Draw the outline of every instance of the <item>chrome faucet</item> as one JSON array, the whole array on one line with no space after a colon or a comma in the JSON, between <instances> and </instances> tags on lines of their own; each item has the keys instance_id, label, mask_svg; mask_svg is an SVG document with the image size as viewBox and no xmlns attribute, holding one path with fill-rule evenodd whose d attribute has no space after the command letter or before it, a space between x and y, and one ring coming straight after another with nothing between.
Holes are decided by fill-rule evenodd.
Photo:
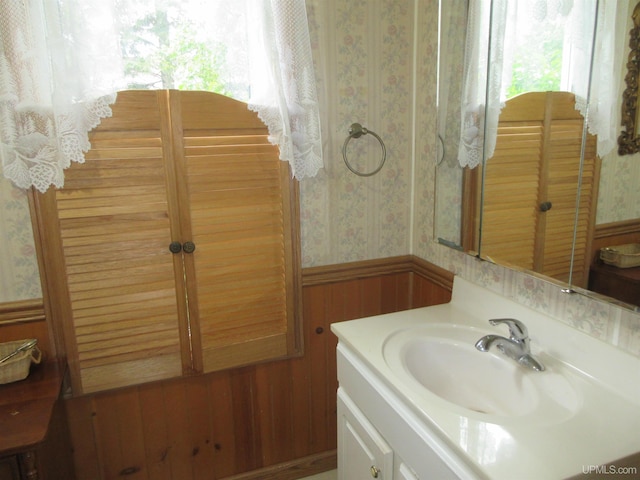
<instances>
[{"instance_id":1,"label":"chrome faucet","mask_svg":"<svg viewBox=\"0 0 640 480\"><path fill-rule=\"evenodd\" d=\"M498 335L489 334L481 338L476 342L475 347L482 352L487 352L494 344L498 350L527 368L537 371L544 371L544 366L530 354L530 349L528 331L525 325L518 320L506 318L508 319L493 319L488 322L493 325L506 324L509 329L510 337L506 338Z\"/></svg>"}]
</instances>

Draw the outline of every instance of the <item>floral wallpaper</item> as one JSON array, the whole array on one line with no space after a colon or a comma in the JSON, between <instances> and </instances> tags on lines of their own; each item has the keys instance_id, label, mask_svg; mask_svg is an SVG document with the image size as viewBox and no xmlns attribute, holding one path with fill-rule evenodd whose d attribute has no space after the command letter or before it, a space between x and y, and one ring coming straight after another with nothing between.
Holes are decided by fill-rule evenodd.
<instances>
[{"instance_id":1,"label":"floral wallpaper","mask_svg":"<svg viewBox=\"0 0 640 480\"><path fill-rule=\"evenodd\" d=\"M26 192L13 186L10 182L0 175L0 240L3 246L0 256L0 302L15 301L42 297L40 284L39 273L30 218L30 212Z\"/></svg>"},{"instance_id":2,"label":"floral wallpaper","mask_svg":"<svg viewBox=\"0 0 640 480\"><path fill-rule=\"evenodd\" d=\"M410 245L412 179L413 119L413 53L414 7L411 1L385 0L350 2L331 0L307 0L307 5L323 126L325 169L316 177L301 182L303 261L304 266L323 265L406 254ZM380 136L386 148L386 161L380 173L369 177L360 177L349 171L343 160L342 149L347 138L350 125L357 122ZM348 161L356 170L366 173L373 171L382 160L382 147L371 134L349 140L346 151Z\"/></svg>"},{"instance_id":3,"label":"floral wallpaper","mask_svg":"<svg viewBox=\"0 0 640 480\"><path fill-rule=\"evenodd\" d=\"M640 218L640 180L640 154L619 156L615 150L602 159L599 188L598 204L596 215L596 224L603 224Z\"/></svg>"},{"instance_id":4,"label":"floral wallpaper","mask_svg":"<svg viewBox=\"0 0 640 480\"><path fill-rule=\"evenodd\" d=\"M596 219L596 225L640 218L640 190L638 186L640 182L640 154L618 156L616 149L602 158ZM630 2L627 17L627 32L633 28L632 14L637 2ZM626 89L625 77L627 68L624 61L619 78L620 93ZM617 109L619 117L616 124L621 125L621 109ZM627 58L630 51L628 44L623 59Z\"/></svg>"}]
</instances>

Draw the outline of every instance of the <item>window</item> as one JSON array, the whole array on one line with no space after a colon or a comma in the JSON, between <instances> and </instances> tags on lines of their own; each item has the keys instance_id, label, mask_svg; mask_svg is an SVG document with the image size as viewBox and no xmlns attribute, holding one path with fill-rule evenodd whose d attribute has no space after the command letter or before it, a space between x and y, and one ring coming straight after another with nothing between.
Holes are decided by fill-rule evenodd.
<instances>
[{"instance_id":1,"label":"window","mask_svg":"<svg viewBox=\"0 0 640 480\"><path fill-rule=\"evenodd\" d=\"M159 3L139 2L124 2L117 12L127 87L133 89L169 89L210 91L248 102L250 94L247 24L247 2L233 2L214 0L167 0Z\"/></svg>"},{"instance_id":2,"label":"window","mask_svg":"<svg viewBox=\"0 0 640 480\"><path fill-rule=\"evenodd\" d=\"M0 156L4 175L21 188L34 186L43 193L52 185L61 188L64 183L64 170L73 162L82 163L90 144L87 133L109 115L118 91L134 88L206 90L224 94L247 103L269 128L269 140L278 146L280 158L290 163L295 178L314 176L322 165L320 126L306 10L304 0L239 0L229 1L127 0L54 0L45 2L10 2L2 7L3 28L0 32Z\"/></svg>"}]
</instances>

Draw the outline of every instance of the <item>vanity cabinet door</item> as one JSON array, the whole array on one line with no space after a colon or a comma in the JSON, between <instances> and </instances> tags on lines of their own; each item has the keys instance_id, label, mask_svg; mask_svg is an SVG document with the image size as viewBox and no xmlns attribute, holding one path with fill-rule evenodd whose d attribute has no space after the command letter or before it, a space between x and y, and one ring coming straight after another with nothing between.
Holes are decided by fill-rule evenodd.
<instances>
[{"instance_id":1,"label":"vanity cabinet door","mask_svg":"<svg viewBox=\"0 0 640 480\"><path fill-rule=\"evenodd\" d=\"M374 478L381 480L391 480L393 476L393 452L386 442L343 390L339 388L338 395L338 480L367 480Z\"/></svg>"}]
</instances>

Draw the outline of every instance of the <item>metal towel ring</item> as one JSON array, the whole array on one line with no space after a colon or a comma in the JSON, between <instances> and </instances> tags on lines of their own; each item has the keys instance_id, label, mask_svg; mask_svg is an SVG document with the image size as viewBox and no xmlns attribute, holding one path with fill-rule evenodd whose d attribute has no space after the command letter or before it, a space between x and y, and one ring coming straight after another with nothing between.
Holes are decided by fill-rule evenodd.
<instances>
[{"instance_id":1,"label":"metal towel ring","mask_svg":"<svg viewBox=\"0 0 640 480\"><path fill-rule=\"evenodd\" d=\"M351 125L349 130L349 134L344 143L342 149L342 153L344 161L348 169L353 173L359 176L366 177L371 176L379 172L382 168L386 160L386 148L382 139L374 132L363 127L358 122ZM351 138L357 138L367 134L372 134L379 142L382 149L382 155L380 163L374 171L367 173L363 173L358 171L351 166L347 158L347 146Z\"/></svg>"}]
</instances>

